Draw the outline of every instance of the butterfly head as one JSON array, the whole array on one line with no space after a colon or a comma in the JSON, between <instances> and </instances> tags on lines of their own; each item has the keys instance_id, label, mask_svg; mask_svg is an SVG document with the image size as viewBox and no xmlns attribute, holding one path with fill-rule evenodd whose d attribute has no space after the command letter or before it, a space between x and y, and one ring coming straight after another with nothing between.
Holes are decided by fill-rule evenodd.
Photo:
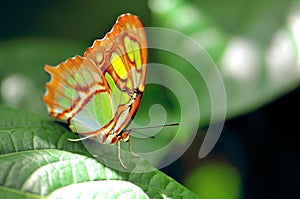
<instances>
[{"instance_id":1,"label":"butterfly head","mask_svg":"<svg viewBox=\"0 0 300 199\"><path fill-rule=\"evenodd\" d=\"M122 131L117 135L112 138L114 139L112 139L110 144L114 144L118 142L128 142L130 138L130 133L132 132L128 131Z\"/></svg>"},{"instance_id":2,"label":"butterfly head","mask_svg":"<svg viewBox=\"0 0 300 199\"><path fill-rule=\"evenodd\" d=\"M122 131L119 136L119 140L123 142L128 142L130 138L130 131Z\"/></svg>"}]
</instances>

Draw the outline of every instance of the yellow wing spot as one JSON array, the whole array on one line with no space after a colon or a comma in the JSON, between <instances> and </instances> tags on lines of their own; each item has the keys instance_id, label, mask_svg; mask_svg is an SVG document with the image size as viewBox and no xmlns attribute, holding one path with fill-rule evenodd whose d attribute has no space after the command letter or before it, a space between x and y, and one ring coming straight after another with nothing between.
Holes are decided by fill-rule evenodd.
<instances>
[{"instance_id":1,"label":"yellow wing spot","mask_svg":"<svg viewBox=\"0 0 300 199\"><path fill-rule=\"evenodd\" d=\"M123 62L122 61L121 57L116 53L114 53L116 52L112 53L110 60L113 67L118 76L122 79L127 79L128 76L127 71Z\"/></svg>"},{"instance_id":2,"label":"yellow wing spot","mask_svg":"<svg viewBox=\"0 0 300 199\"><path fill-rule=\"evenodd\" d=\"M127 35L124 39L124 43L126 51L131 62L135 61L134 60L133 48L132 47L131 40Z\"/></svg>"},{"instance_id":3,"label":"yellow wing spot","mask_svg":"<svg viewBox=\"0 0 300 199\"><path fill-rule=\"evenodd\" d=\"M136 42L132 42L133 50L134 55L137 69L140 70L141 70L142 66L142 62L140 52L139 44Z\"/></svg>"}]
</instances>

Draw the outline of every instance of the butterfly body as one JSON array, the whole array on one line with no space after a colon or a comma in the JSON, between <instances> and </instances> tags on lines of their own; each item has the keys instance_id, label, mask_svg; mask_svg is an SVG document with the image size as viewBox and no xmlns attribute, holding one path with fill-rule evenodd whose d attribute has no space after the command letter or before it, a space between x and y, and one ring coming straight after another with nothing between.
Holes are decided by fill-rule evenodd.
<instances>
[{"instance_id":1,"label":"butterfly body","mask_svg":"<svg viewBox=\"0 0 300 199\"><path fill-rule=\"evenodd\" d=\"M51 117L67 122L72 131L89 138L95 138L100 142L106 144L113 144L122 141L129 141L130 137L130 133L125 129L133 118L139 106L145 87L145 82L147 71L147 41L143 26L139 18L130 14L125 14L120 16L110 32L102 39L95 40L92 46L86 50L83 56L77 56L68 59L55 67L45 65L45 71L51 75L51 81L46 84L47 91L43 98Z\"/></svg>"}]
</instances>

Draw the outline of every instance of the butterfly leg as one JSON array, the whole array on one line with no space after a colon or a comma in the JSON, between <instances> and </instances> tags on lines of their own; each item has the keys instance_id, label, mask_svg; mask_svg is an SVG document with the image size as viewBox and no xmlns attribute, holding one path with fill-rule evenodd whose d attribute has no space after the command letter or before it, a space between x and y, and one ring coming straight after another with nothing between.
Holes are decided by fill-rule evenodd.
<instances>
[{"instance_id":1,"label":"butterfly leg","mask_svg":"<svg viewBox=\"0 0 300 199\"><path fill-rule=\"evenodd\" d=\"M124 164L121 158L121 154L120 141L118 141L118 158L121 165L126 171L127 169L127 168Z\"/></svg>"},{"instance_id":2,"label":"butterfly leg","mask_svg":"<svg viewBox=\"0 0 300 199\"><path fill-rule=\"evenodd\" d=\"M133 152L132 147L131 149L131 144L129 143L131 143L129 139L128 142L128 147L131 154L135 157L139 157L139 155Z\"/></svg>"},{"instance_id":3,"label":"butterfly leg","mask_svg":"<svg viewBox=\"0 0 300 199\"><path fill-rule=\"evenodd\" d=\"M92 135L90 135L76 139L74 139L68 138L67 140L72 142L76 142L88 139L92 137L96 137L95 136L93 133Z\"/></svg>"}]
</instances>

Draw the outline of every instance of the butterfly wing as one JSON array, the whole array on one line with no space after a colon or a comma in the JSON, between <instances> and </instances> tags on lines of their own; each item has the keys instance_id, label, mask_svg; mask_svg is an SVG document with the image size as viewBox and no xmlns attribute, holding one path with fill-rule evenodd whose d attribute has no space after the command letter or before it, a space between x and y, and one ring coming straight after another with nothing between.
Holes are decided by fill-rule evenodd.
<instances>
[{"instance_id":1,"label":"butterfly wing","mask_svg":"<svg viewBox=\"0 0 300 199\"><path fill-rule=\"evenodd\" d=\"M104 74L108 73L114 80L122 91L126 86L131 91L137 88L143 92L144 88L147 70L148 53L147 50L147 41L145 32L142 23L138 17L130 14L123 14L118 18L116 23L111 30L103 39L95 40L91 48L88 48L84 54L84 56L93 60Z\"/></svg>"},{"instance_id":2,"label":"butterfly wing","mask_svg":"<svg viewBox=\"0 0 300 199\"><path fill-rule=\"evenodd\" d=\"M47 84L47 90L43 99L47 106L49 112L52 117L66 121L69 125L72 131L87 135L93 134L101 136L100 141L104 143L114 143L118 140L115 139L128 124L133 117L137 110L144 90L147 67L147 47L146 36L141 22L138 17L128 14L120 16L110 32L102 40L96 40L91 48L88 48L83 57L78 56L69 59L56 67L45 66L45 70L52 76L52 80Z\"/></svg>"},{"instance_id":3,"label":"butterfly wing","mask_svg":"<svg viewBox=\"0 0 300 199\"><path fill-rule=\"evenodd\" d=\"M91 48L88 48L83 57L85 57L93 60L103 73L107 80L112 92L113 102L114 106L117 111L115 119L116 121L116 125L113 130L118 133L128 125L130 121L134 116L139 106L142 95L144 91L148 60L147 43L146 35L142 23L138 17L130 14L125 14L120 16L110 32L101 40L96 40Z\"/></svg>"},{"instance_id":4,"label":"butterfly wing","mask_svg":"<svg viewBox=\"0 0 300 199\"><path fill-rule=\"evenodd\" d=\"M72 131L82 133L89 133L102 128L110 122L114 115L114 109L112 109L112 104L110 92L105 78L102 73L92 60L77 56L68 60L55 67L45 66L45 70L52 76L52 80L46 85L47 89L46 93L43 99L47 106L51 117L59 119L68 122Z\"/></svg>"}]
</instances>

